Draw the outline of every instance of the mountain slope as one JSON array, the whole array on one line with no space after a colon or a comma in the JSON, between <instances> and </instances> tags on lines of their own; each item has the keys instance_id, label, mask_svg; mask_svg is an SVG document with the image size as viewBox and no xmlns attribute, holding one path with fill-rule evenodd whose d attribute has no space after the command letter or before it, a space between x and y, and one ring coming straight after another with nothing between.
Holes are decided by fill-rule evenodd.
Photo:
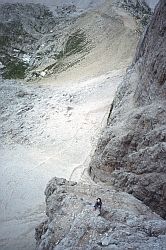
<instances>
[{"instance_id":1,"label":"mountain slope","mask_svg":"<svg viewBox=\"0 0 166 250\"><path fill-rule=\"evenodd\" d=\"M126 67L131 61L139 35L143 28L147 23L150 15L150 11L146 4L141 1L131 1L131 3L126 5L125 1L109 1L107 0L98 6L93 2L92 6L89 2L83 5L81 11L81 5L68 4L56 6L52 12L46 7L39 4L9 4L1 5L0 14L0 20L1 24L0 29L1 35L0 58L2 73L3 77L9 79L16 78L25 78L29 80L44 78L59 78L62 73L62 77L67 79L68 75L77 76L79 71L82 77L94 75L95 76L102 74L115 69Z\"/></svg>"}]
</instances>

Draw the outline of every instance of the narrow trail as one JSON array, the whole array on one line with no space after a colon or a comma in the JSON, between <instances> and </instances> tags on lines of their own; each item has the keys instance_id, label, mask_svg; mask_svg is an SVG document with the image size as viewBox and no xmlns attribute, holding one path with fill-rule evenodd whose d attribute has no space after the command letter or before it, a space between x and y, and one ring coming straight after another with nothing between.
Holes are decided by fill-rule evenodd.
<instances>
[{"instance_id":1,"label":"narrow trail","mask_svg":"<svg viewBox=\"0 0 166 250\"><path fill-rule=\"evenodd\" d=\"M92 149L91 150L88 155L88 156L83 163L75 167L72 172L69 178L69 181L72 181L75 174L75 176L77 175L77 171L83 173L81 173L79 181L81 182L88 183L92 183L93 181L90 177L88 171L89 167L89 163L96 147L97 141L96 139L92 138L90 139L94 142L93 143L91 142ZM107 122L107 118L109 114L110 106L107 111L105 113L105 115L104 115L100 125L98 128L94 129L96 135L98 135L101 133L102 127L103 129ZM93 128L95 127L94 125ZM89 131L91 130L90 128ZM95 136L97 137L99 136ZM95 142L93 141L95 140Z\"/></svg>"}]
</instances>

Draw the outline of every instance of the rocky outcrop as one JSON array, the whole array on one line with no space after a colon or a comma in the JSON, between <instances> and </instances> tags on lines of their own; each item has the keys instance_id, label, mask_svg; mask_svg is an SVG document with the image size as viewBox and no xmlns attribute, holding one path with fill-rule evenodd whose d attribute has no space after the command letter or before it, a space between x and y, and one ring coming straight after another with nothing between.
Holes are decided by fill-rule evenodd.
<instances>
[{"instance_id":1,"label":"rocky outcrop","mask_svg":"<svg viewBox=\"0 0 166 250\"><path fill-rule=\"evenodd\" d=\"M67 249L74 250L111 249L117 250L130 249L136 249L157 250L164 249L166 242L166 222L157 215L151 212L149 208L145 206L142 202L136 199L131 195L122 192L118 192L111 188L106 186L78 184L74 182L69 182L64 179L53 178L49 183L45 191L46 199L46 212L49 219L42 223L37 227L35 236L37 241L37 249L44 250L62 250ZM92 209L97 196L102 197L103 205L101 213Z\"/></svg>"},{"instance_id":2,"label":"rocky outcrop","mask_svg":"<svg viewBox=\"0 0 166 250\"><path fill-rule=\"evenodd\" d=\"M144 35L140 41L138 47L132 67L130 67L122 84L119 88L114 99L107 127L104 130L90 165L90 175L96 182L99 180L115 186L117 188L132 194L141 200L164 218L166 218L166 52L165 48L166 44L166 4L164 0L160 0L150 24L147 28Z\"/></svg>"}]
</instances>

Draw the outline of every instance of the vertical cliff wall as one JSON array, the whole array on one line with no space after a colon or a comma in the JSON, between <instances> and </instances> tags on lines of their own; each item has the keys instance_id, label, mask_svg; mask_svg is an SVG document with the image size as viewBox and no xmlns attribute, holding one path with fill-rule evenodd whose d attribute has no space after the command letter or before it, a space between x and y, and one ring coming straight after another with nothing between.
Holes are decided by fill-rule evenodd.
<instances>
[{"instance_id":1,"label":"vertical cliff wall","mask_svg":"<svg viewBox=\"0 0 166 250\"><path fill-rule=\"evenodd\" d=\"M90 173L92 178L96 181L102 181L115 186L117 188L131 193L148 205L166 219L166 49L166 2L161 0L157 6L153 17L151 21L139 43L133 64L128 71L122 84L117 91L116 96L112 104L107 126L104 130L90 165Z\"/></svg>"}]
</instances>

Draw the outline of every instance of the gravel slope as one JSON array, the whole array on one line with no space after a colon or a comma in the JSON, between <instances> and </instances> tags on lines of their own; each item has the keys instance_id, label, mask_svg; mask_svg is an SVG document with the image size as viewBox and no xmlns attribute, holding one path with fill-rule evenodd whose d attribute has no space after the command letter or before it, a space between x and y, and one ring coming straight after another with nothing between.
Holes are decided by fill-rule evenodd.
<instances>
[{"instance_id":1,"label":"gravel slope","mask_svg":"<svg viewBox=\"0 0 166 250\"><path fill-rule=\"evenodd\" d=\"M2 81L0 95L1 104L0 149L0 166L1 170L0 189L1 189L0 196L1 203L0 210L0 219L1 223L0 234L0 248L4 250L34 249L34 228L44 217L45 208L43 194L46 183L54 176L75 180L79 180L85 168L87 168L90 156L93 151L101 129L105 123L109 108L110 99L113 99L116 88L122 79L123 71L116 71L109 74L105 75L76 84L74 83L57 85L46 83L41 85L35 84L27 85L13 81Z\"/></svg>"}]
</instances>

